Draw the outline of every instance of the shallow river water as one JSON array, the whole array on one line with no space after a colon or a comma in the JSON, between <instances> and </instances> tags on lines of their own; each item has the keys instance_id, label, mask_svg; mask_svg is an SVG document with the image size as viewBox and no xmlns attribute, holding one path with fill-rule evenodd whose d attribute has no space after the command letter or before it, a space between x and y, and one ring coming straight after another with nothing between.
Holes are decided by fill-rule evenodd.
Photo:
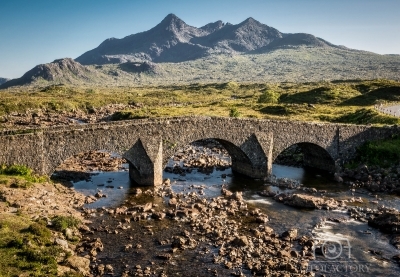
<instances>
[{"instance_id":1,"label":"shallow river water","mask_svg":"<svg viewBox=\"0 0 400 277\"><path fill-rule=\"evenodd\" d=\"M270 220L268 223L277 233L281 233L291 228L298 228L299 236L308 235L319 238L321 242L335 242L328 249L328 255L316 255L316 259L310 263L309 270L315 271L318 277L322 274L326 276L400 276L400 267L390 259L400 251L390 244L390 236L370 227L367 223L354 220L349 217L346 210L307 210L294 208L275 201L271 198L259 196L256 192L267 189L281 191L278 187L267 187L262 180L253 180L232 174L230 168L223 171L214 171L210 174L199 173L195 170L191 173L184 176L164 172L164 178L170 178L174 192L204 191L204 197L212 197L219 196L222 186L234 191L243 191L244 198L249 204L258 207L267 214ZM288 178L297 180L305 186L325 190L325 196L341 200L361 197L363 203L356 204L366 207L375 208L381 205L400 209L400 197L381 195L373 195L367 191L359 190L352 191L346 186L331 181L330 176L323 173L305 169L278 165L273 165L273 174L278 178ZM87 195L93 195L99 190L108 195L104 198L86 206L91 208L106 207L115 207L122 205L129 196L131 186L127 170L118 172L102 172L93 176L90 182L82 181L74 184L75 189Z\"/></svg>"}]
</instances>

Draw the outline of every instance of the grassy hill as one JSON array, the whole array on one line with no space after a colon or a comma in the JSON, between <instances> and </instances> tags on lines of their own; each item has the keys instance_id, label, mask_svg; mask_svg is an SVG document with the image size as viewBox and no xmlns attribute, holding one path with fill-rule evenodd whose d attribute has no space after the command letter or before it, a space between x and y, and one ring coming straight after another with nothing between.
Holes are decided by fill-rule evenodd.
<instances>
[{"instance_id":1,"label":"grassy hill","mask_svg":"<svg viewBox=\"0 0 400 277\"><path fill-rule=\"evenodd\" d=\"M95 110L110 104L129 104L131 108L115 112L111 118L117 120L141 118L194 115L219 116L238 116L242 117L335 122L361 124L400 124L400 119L379 113L373 108L375 104L400 101L400 82L386 80L354 81L336 81L296 83L287 82L281 83L239 83L235 82L204 84L154 86L138 87L103 87L93 88L62 86L51 86L41 89L30 87L23 90L16 88L1 92L0 105L0 122L5 123L10 116L20 116L27 112L39 114L62 114L66 112L76 112L91 113Z\"/></svg>"}]
</instances>

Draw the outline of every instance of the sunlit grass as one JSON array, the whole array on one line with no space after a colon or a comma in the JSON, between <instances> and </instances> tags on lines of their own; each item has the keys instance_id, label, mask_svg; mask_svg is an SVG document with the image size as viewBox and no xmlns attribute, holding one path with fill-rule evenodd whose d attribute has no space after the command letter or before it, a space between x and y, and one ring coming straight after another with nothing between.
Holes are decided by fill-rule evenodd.
<instances>
[{"instance_id":1,"label":"sunlit grass","mask_svg":"<svg viewBox=\"0 0 400 277\"><path fill-rule=\"evenodd\" d=\"M385 80L373 80L371 81L341 81L310 83L244 83L230 82L226 83L136 87L102 87L89 88L85 87L51 86L42 89L26 88L27 90L1 91L0 106L0 126L3 116L14 112L24 113L28 110L32 112L37 111L56 113L79 111L90 114L95 109L110 104L129 104L134 106L118 113L111 117L115 120L160 117L197 115L230 117L230 110L237 110L240 117L335 122L361 124L400 124L399 118L377 113L372 105L400 101L400 82ZM273 100L265 98L266 92L272 92Z\"/></svg>"}]
</instances>

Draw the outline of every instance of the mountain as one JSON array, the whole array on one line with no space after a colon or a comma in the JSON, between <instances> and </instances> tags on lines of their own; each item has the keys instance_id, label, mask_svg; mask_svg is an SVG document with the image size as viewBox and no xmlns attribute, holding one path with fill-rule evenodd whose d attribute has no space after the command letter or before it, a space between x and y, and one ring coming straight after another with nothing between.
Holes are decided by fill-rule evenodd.
<instances>
[{"instance_id":1,"label":"mountain","mask_svg":"<svg viewBox=\"0 0 400 277\"><path fill-rule=\"evenodd\" d=\"M160 62L172 61L177 62L185 60L194 59L203 56L207 49L200 45L195 45L189 41L194 37L208 35L213 28L205 28L203 29L190 26L173 14L168 14L160 23L150 30L125 37L121 39L111 38L106 40L96 48L85 53L75 60L84 65L95 64L101 64L143 61L144 60Z\"/></svg>"},{"instance_id":2,"label":"mountain","mask_svg":"<svg viewBox=\"0 0 400 277\"><path fill-rule=\"evenodd\" d=\"M284 36L276 29L263 24L251 18L249 18L237 25L227 24L223 27L209 34L209 35L192 39L191 42L203 45L218 51L225 52L230 52L234 51L239 52L245 52L257 49L267 45L277 39L280 39Z\"/></svg>"},{"instance_id":3,"label":"mountain","mask_svg":"<svg viewBox=\"0 0 400 277\"><path fill-rule=\"evenodd\" d=\"M7 88L13 86L24 85L41 81L45 81L55 83L72 83L83 82L90 83L91 79L96 79L100 77L109 78L108 76L102 76L103 74L93 69L83 66L69 57L64 59L57 59L50 63L45 64L41 64L36 66L27 72L20 78L10 80L0 85L0 88Z\"/></svg>"},{"instance_id":4,"label":"mountain","mask_svg":"<svg viewBox=\"0 0 400 277\"><path fill-rule=\"evenodd\" d=\"M251 53L262 53L273 50L278 49L284 49L300 47L315 47L324 48L331 47L341 49L347 48L343 46L338 46L328 42L320 38L318 38L310 34L302 33L297 33L293 34L284 34L282 38L273 41L267 45L257 49Z\"/></svg>"},{"instance_id":5,"label":"mountain","mask_svg":"<svg viewBox=\"0 0 400 277\"><path fill-rule=\"evenodd\" d=\"M11 79L5 78L1 78L0 76L0 85L10 80Z\"/></svg>"},{"instance_id":6,"label":"mountain","mask_svg":"<svg viewBox=\"0 0 400 277\"><path fill-rule=\"evenodd\" d=\"M56 60L50 63L38 65L24 74L21 78L10 80L0 86L0 88L22 85L44 86L63 83L78 86L130 86L169 85L195 83L220 83L232 81L243 82L315 82L323 80L380 79L400 80L400 55L381 55L365 51L356 50L336 45L310 34L302 33L283 33L250 17L239 24L224 23L220 21L213 22L198 28L189 25L173 14L169 14L158 24L150 30L119 39L111 38L104 41L98 47L87 52L74 60L69 58Z\"/></svg>"},{"instance_id":7,"label":"mountain","mask_svg":"<svg viewBox=\"0 0 400 277\"><path fill-rule=\"evenodd\" d=\"M91 50L76 58L76 61L84 65L89 65L96 64L100 65L117 63L150 61L155 62L179 62L203 58L214 54L229 53L246 53L250 51L255 51L259 49L272 48L277 49L288 45L299 46L303 45L315 47L330 47L334 45L307 34L285 34L280 32L274 28L261 23L251 17L240 23L235 25L218 21L211 23L199 28L188 25L174 14L169 14L157 25L153 28L147 31L127 36L121 39L113 38L107 39L96 48Z\"/></svg>"}]
</instances>

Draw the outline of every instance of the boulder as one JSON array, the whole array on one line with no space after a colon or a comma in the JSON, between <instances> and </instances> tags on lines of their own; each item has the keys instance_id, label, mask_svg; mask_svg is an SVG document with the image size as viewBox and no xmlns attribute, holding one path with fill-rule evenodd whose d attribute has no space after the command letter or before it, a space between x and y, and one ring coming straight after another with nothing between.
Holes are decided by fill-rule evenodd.
<instances>
[{"instance_id":1,"label":"boulder","mask_svg":"<svg viewBox=\"0 0 400 277\"><path fill-rule=\"evenodd\" d=\"M74 256L72 256L67 259L66 264L68 266L75 270L79 273L83 274L85 276L89 276L90 274L90 270L89 266L90 264L90 260L84 257Z\"/></svg>"}]
</instances>

